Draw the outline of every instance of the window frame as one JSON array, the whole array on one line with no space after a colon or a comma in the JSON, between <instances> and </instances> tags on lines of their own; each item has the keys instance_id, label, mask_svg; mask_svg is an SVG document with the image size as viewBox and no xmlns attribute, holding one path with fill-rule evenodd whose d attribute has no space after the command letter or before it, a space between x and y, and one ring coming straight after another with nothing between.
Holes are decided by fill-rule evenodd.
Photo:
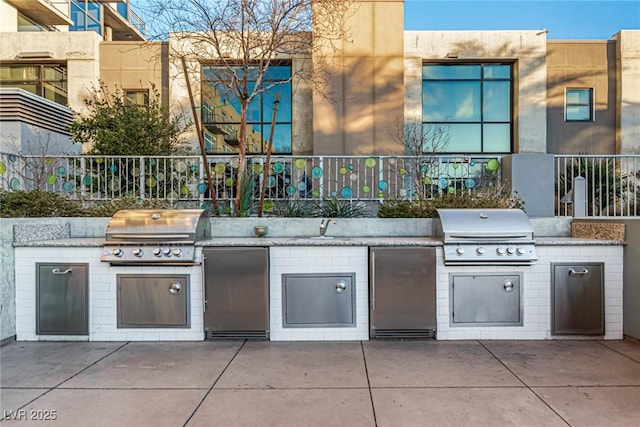
<instances>
[{"instance_id":1,"label":"window frame","mask_svg":"<svg viewBox=\"0 0 640 427\"><path fill-rule=\"evenodd\" d=\"M586 123L595 121L595 89L592 87L566 87L564 97L564 122L579 122ZM585 119L569 118L569 107L588 107L589 117ZM581 102L569 102L569 91L580 91L587 92L589 96L589 100L587 103Z\"/></svg>"},{"instance_id":2,"label":"window frame","mask_svg":"<svg viewBox=\"0 0 640 427\"><path fill-rule=\"evenodd\" d=\"M67 106L69 98L68 87L68 70L66 62L44 62L46 63L36 62L4 63L0 66L5 67L21 68L38 67L37 79L33 80L25 79L14 79L0 80L0 87L20 87L30 85L35 85L36 91L25 89L26 91L42 97L56 103ZM51 99L46 96L46 88L53 83L61 83L62 88L58 85L52 85L64 92L64 103ZM45 68L55 68L57 67L62 68L65 79L45 79Z\"/></svg>"},{"instance_id":3,"label":"window frame","mask_svg":"<svg viewBox=\"0 0 640 427\"><path fill-rule=\"evenodd\" d=\"M452 154L477 154L481 155L488 154L508 154L514 151L514 132L515 126L514 122L515 82L515 62L507 60L441 61L430 61L424 60L422 64L421 81L421 89L422 95L421 104L422 126L437 125L445 126L456 125L473 126L478 128L479 149L468 151L455 151L447 149L443 153ZM478 120L425 120L425 91L425 82L438 82L442 83L463 82L473 82L478 83L479 105ZM509 96L508 103L508 120L491 120L485 119L485 84L493 82L507 82L509 87L508 92ZM508 151L489 151L485 148L490 145L485 139L485 133L490 131L490 125L508 125L509 141ZM462 67L479 67L479 77L435 76L437 78L428 78L425 74L425 66ZM508 77L485 77L485 68L493 66L505 66L509 67ZM466 72L462 71L461 76Z\"/></svg>"},{"instance_id":4,"label":"window frame","mask_svg":"<svg viewBox=\"0 0 640 427\"><path fill-rule=\"evenodd\" d=\"M122 89L123 95L123 103L128 106L130 105L149 106L150 102L150 96L149 89ZM143 103L136 102L132 102L129 98L129 94L143 94L144 98L145 98Z\"/></svg>"}]
</instances>

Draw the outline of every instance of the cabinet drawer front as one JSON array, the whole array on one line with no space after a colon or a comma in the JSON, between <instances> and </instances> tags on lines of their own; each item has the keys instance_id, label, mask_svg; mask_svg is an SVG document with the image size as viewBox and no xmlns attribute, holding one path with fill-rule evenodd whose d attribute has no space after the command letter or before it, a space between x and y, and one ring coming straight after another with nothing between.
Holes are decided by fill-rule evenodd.
<instances>
[{"instance_id":1,"label":"cabinet drawer front","mask_svg":"<svg viewBox=\"0 0 640 427\"><path fill-rule=\"evenodd\" d=\"M522 325L522 308L521 279L519 275L507 274L454 274L451 278L452 295L451 316L453 325L479 326L498 325Z\"/></svg>"},{"instance_id":2,"label":"cabinet drawer front","mask_svg":"<svg viewBox=\"0 0 640 427\"><path fill-rule=\"evenodd\" d=\"M40 335L88 335L88 264L70 264L36 263L36 333Z\"/></svg>"}]
</instances>

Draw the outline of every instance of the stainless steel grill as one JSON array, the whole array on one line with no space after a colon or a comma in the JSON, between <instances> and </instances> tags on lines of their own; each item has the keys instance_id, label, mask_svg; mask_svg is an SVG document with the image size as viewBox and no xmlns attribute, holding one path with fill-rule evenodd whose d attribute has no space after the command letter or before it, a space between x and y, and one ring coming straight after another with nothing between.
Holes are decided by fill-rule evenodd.
<instances>
[{"instance_id":1,"label":"stainless steel grill","mask_svg":"<svg viewBox=\"0 0 640 427\"><path fill-rule=\"evenodd\" d=\"M101 261L108 262L112 265L192 265L196 263L195 256L195 242L210 237L211 233L211 226L205 210L194 209L172 210L120 210L111 219L107 227Z\"/></svg>"},{"instance_id":2,"label":"stainless steel grill","mask_svg":"<svg viewBox=\"0 0 640 427\"><path fill-rule=\"evenodd\" d=\"M526 214L520 209L437 209L438 217L434 221L434 235L443 237L444 255L444 261L446 265L530 265L537 261L534 236L532 224Z\"/></svg>"}]
</instances>

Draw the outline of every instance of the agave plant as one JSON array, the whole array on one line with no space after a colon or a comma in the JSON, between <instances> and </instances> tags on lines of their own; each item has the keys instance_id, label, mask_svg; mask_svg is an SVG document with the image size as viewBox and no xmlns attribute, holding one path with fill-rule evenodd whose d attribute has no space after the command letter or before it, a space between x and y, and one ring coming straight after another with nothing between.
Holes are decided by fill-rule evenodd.
<instances>
[{"instance_id":1,"label":"agave plant","mask_svg":"<svg viewBox=\"0 0 640 427\"><path fill-rule=\"evenodd\" d=\"M366 216L365 206L358 203L354 204L353 202L346 200L339 200L335 197L319 201L316 202L314 209L314 216L318 217L333 218L358 218Z\"/></svg>"}]
</instances>

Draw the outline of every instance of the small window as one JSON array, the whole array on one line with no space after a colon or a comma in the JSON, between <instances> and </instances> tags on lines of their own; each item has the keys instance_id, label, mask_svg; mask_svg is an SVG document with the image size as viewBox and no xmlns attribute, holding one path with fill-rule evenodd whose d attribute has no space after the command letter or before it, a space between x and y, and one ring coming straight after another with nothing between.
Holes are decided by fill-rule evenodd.
<instances>
[{"instance_id":1,"label":"small window","mask_svg":"<svg viewBox=\"0 0 640 427\"><path fill-rule=\"evenodd\" d=\"M593 89L566 89L566 121L593 121Z\"/></svg>"},{"instance_id":2,"label":"small window","mask_svg":"<svg viewBox=\"0 0 640 427\"><path fill-rule=\"evenodd\" d=\"M149 105L149 90L147 89L140 90L140 89L133 90L129 89L124 89L125 101L125 105Z\"/></svg>"}]
</instances>

